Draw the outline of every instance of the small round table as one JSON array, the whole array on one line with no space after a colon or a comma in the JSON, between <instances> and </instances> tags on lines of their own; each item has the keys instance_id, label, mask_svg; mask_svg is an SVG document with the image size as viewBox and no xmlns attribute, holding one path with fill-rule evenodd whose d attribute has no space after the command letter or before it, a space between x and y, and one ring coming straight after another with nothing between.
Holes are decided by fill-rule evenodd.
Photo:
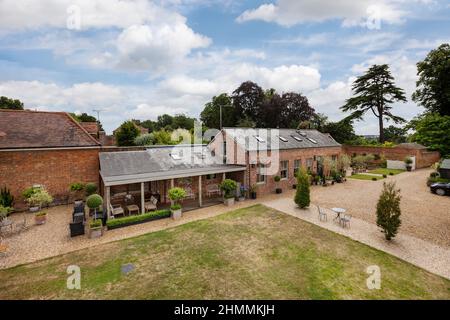
<instances>
[{"instance_id":1,"label":"small round table","mask_svg":"<svg viewBox=\"0 0 450 320\"><path fill-rule=\"evenodd\" d=\"M334 219L334 220L338 220L340 217L340 215L346 212L346 210L342 208L337 208L337 207L335 208L331 208L331 210L335 212L337 215Z\"/></svg>"}]
</instances>

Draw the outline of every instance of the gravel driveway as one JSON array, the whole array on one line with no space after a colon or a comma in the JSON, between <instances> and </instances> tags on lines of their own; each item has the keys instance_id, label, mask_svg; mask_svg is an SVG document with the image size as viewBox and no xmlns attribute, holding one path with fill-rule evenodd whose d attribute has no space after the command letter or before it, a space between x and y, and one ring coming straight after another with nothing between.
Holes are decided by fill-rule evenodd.
<instances>
[{"instance_id":1,"label":"gravel driveway","mask_svg":"<svg viewBox=\"0 0 450 320\"><path fill-rule=\"evenodd\" d=\"M353 179L347 179L346 183L336 185L329 187L313 187L311 194L311 202L328 208L337 207L347 208L347 212L358 218L372 223L376 223L376 205L383 186L383 181L395 181L402 194L401 204L402 216L401 215L402 224L399 232L408 234L424 240L429 241L442 246L450 248L450 197L446 196L440 196L430 193L429 189L426 185L427 178L432 171L429 169L423 169L412 172L406 172L377 181L368 181Z\"/></svg>"}]
</instances>

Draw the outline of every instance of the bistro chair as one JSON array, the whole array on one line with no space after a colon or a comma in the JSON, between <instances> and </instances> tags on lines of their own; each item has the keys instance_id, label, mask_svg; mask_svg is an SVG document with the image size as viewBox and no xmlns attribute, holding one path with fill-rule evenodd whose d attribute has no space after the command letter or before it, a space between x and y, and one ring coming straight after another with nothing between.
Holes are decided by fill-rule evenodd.
<instances>
[{"instance_id":1,"label":"bistro chair","mask_svg":"<svg viewBox=\"0 0 450 320\"><path fill-rule=\"evenodd\" d=\"M318 210L318 213L319 221L327 221L327 215L325 211L319 206L317 206Z\"/></svg>"},{"instance_id":2,"label":"bistro chair","mask_svg":"<svg viewBox=\"0 0 450 320\"><path fill-rule=\"evenodd\" d=\"M352 217L350 214L343 214L340 218L340 222L343 228L345 228L347 225L350 229L350 221Z\"/></svg>"},{"instance_id":3,"label":"bistro chair","mask_svg":"<svg viewBox=\"0 0 450 320\"><path fill-rule=\"evenodd\" d=\"M146 212L149 211L157 210L157 206L158 200L153 196L151 196L150 200L145 201L144 206L144 208Z\"/></svg>"},{"instance_id":4,"label":"bistro chair","mask_svg":"<svg viewBox=\"0 0 450 320\"><path fill-rule=\"evenodd\" d=\"M110 204L111 215L113 218L117 215L124 215L124 210L121 205L114 205Z\"/></svg>"}]
</instances>

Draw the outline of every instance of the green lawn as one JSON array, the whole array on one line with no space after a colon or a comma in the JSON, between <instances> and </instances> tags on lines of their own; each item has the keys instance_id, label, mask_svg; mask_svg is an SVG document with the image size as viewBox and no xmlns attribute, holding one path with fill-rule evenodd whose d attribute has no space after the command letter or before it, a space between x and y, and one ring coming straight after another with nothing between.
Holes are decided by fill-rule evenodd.
<instances>
[{"instance_id":1,"label":"green lawn","mask_svg":"<svg viewBox=\"0 0 450 320\"><path fill-rule=\"evenodd\" d=\"M369 173L378 174L384 174L389 175L391 172L394 175L405 172L405 170L397 169L377 168L379 169L376 169L368 171Z\"/></svg>"},{"instance_id":2,"label":"green lawn","mask_svg":"<svg viewBox=\"0 0 450 320\"><path fill-rule=\"evenodd\" d=\"M293 217L259 205L238 210L212 218L187 224L134 238L93 247L68 254L5 270L0 270L0 299L242 299L412 299L450 299L450 282L387 254ZM81 267L81 290L71 291L66 289L66 267L72 263ZM369 290L366 285L366 267L377 264L381 269L381 290ZM121 266L128 263L134 264L135 269L127 275L121 274Z\"/></svg>"},{"instance_id":3,"label":"green lawn","mask_svg":"<svg viewBox=\"0 0 450 320\"><path fill-rule=\"evenodd\" d=\"M374 177L376 180L380 180L384 178L382 176L378 176L363 174L352 174L354 175L349 176L349 178L363 180L373 180Z\"/></svg>"}]
</instances>

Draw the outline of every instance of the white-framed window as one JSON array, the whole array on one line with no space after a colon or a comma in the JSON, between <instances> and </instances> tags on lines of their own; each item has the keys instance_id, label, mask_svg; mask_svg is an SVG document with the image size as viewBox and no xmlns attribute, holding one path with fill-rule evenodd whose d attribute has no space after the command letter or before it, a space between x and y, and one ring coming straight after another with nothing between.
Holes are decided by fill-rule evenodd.
<instances>
[{"instance_id":1,"label":"white-framed window","mask_svg":"<svg viewBox=\"0 0 450 320\"><path fill-rule=\"evenodd\" d=\"M265 183L266 181L266 165L261 163L260 163L258 164L257 165L257 169L256 182L259 183Z\"/></svg>"},{"instance_id":2,"label":"white-framed window","mask_svg":"<svg viewBox=\"0 0 450 320\"><path fill-rule=\"evenodd\" d=\"M294 160L293 173L294 177L295 177L299 170L301 166L301 159L296 159L298 160Z\"/></svg>"},{"instance_id":3,"label":"white-framed window","mask_svg":"<svg viewBox=\"0 0 450 320\"><path fill-rule=\"evenodd\" d=\"M307 159L306 160L306 167L308 171L312 171L313 167L313 158L309 158Z\"/></svg>"},{"instance_id":4,"label":"white-framed window","mask_svg":"<svg viewBox=\"0 0 450 320\"><path fill-rule=\"evenodd\" d=\"M281 179L288 179L289 175L288 174L289 161L287 160L283 160L285 161L280 161L280 175Z\"/></svg>"}]
</instances>

